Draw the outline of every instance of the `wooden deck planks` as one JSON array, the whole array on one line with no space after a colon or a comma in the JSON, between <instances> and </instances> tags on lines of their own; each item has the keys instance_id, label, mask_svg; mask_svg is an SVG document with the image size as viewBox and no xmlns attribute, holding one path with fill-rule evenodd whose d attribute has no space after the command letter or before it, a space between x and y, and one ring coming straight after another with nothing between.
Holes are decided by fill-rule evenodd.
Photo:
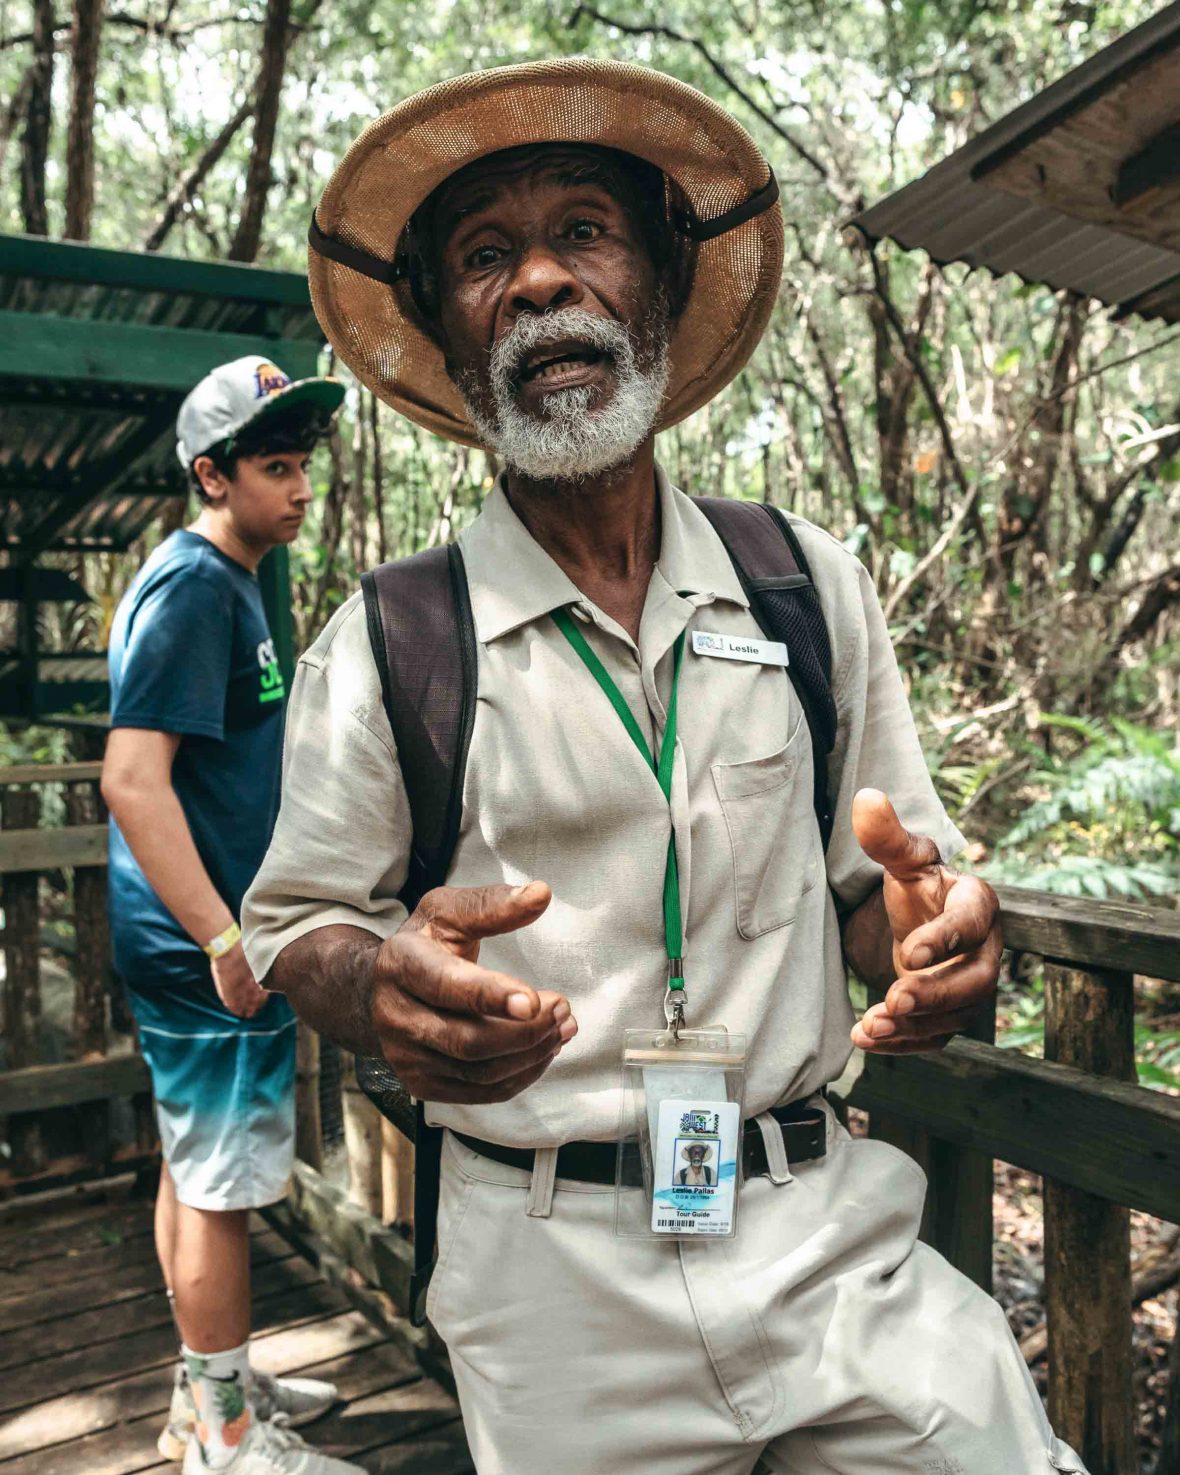
<instances>
[{"instance_id":1,"label":"wooden deck planks","mask_svg":"<svg viewBox=\"0 0 1180 1475\"><path fill-rule=\"evenodd\" d=\"M0 1469L8 1475L6 1460L149 1415L161 1418L171 1396L171 1362L162 1372L160 1366L79 1392L50 1397L0 1421ZM255 1367L275 1375L292 1374L324 1362L379 1345L384 1335L357 1313L352 1311L302 1326L258 1335L253 1341L252 1358Z\"/></svg>"},{"instance_id":2,"label":"wooden deck planks","mask_svg":"<svg viewBox=\"0 0 1180 1475\"><path fill-rule=\"evenodd\" d=\"M75 1197L31 1215L27 1204L0 1224L0 1402L0 1475L176 1475L177 1467L161 1462L155 1444L170 1399L176 1344L152 1251L151 1205L144 1201ZM382 1328L366 1320L275 1232L256 1220L253 1237L255 1324L252 1361L258 1368L278 1375L296 1373L329 1378L340 1386L341 1402L306 1432L312 1442L376 1475L473 1475L458 1408L451 1394L423 1374L411 1355Z\"/></svg>"},{"instance_id":3,"label":"wooden deck planks","mask_svg":"<svg viewBox=\"0 0 1180 1475\"><path fill-rule=\"evenodd\" d=\"M137 1239L124 1246L115 1246L64 1263L65 1271L75 1266L74 1273L47 1282L45 1276L27 1272L22 1276L13 1276L10 1289L0 1276L0 1338L20 1328L53 1321L76 1314L80 1306L91 1310L153 1294L163 1297L164 1288L152 1241ZM256 1269L290 1258L296 1253L282 1237L272 1231L253 1237L251 1245L251 1263ZM100 1259L104 1262L99 1268L81 1263Z\"/></svg>"},{"instance_id":4,"label":"wooden deck planks","mask_svg":"<svg viewBox=\"0 0 1180 1475\"><path fill-rule=\"evenodd\" d=\"M51 1321L35 1323L10 1332L0 1339L0 1371L35 1364L57 1357L61 1352L92 1352L98 1357L100 1345L120 1341L133 1332L140 1333L152 1328L166 1328L171 1338L173 1329L172 1314L161 1286L151 1292L110 1305L90 1307L64 1314ZM266 1304L272 1297L288 1296L294 1288L322 1285L320 1274L302 1258L293 1257L257 1267L251 1279L255 1306Z\"/></svg>"},{"instance_id":5,"label":"wooden deck planks","mask_svg":"<svg viewBox=\"0 0 1180 1475\"><path fill-rule=\"evenodd\" d=\"M157 1400L160 1406L129 1422L122 1422L104 1431L37 1451L0 1466L5 1475L127 1475L146 1468L176 1469L160 1460L156 1445L172 1384L157 1373L153 1378L162 1392ZM419 1369L404 1354L388 1346L376 1346L364 1351L299 1369L304 1374L337 1382L343 1401L362 1398L422 1377ZM316 1426L315 1441L322 1444L318 1430L333 1417L331 1413Z\"/></svg>"}]
</instances>

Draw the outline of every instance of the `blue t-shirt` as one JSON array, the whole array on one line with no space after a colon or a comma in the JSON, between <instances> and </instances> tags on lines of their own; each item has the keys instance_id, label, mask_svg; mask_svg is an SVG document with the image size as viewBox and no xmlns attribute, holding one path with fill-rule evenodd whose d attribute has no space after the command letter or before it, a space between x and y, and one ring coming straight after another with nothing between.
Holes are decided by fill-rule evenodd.
<instances>
[{"instance_id":1,"label":"blue t-shirt","mask_svg":"<svg viewBox=\"0 0 1180 1475\"><path fill-rule=\"evenodd\" d=\"M268 846L278 807L285 693L255 576L199 535L181 529L170 536L148 559L117 608L109 648L112 727L151 729L181 736L172 771L172 784L213 885L235 916ZM209 979L209 960L158 898L112 818L109 859L110 910L115 967L135 987Z\"/></svg>"}]
</instances>

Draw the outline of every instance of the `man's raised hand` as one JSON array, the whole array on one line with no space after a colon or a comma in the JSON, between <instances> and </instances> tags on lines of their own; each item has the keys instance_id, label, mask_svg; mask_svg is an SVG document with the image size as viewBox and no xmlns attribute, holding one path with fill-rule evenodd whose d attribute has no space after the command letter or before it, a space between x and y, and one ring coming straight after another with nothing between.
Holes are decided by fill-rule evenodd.
<instances>
[{"instance_id":1,"label":"man's raised hand","mask_svg":"<svg viewBox=\"0 0 1180 1475\"><path fill-rule=\"evenodd\" d=\"M412 1096L435 1102L478 1104L506 1101L536 1081L578 1029L567 1000L557 993L539 989L478 964L480 940L531 925L546 909L552 897L548 885L534 881L522 886L442 887L428 893L401 929L383 943L375 959L372 1016L385 1058Z\"/></svg>"},{"instance_id":2,"label":"man's raised hand","mask_svg":"<svg viewBox=\"0 0 1180 1475\"><path fill-rule=\"evenodd\" d=\"M1002 947L997 898L990 885L976 877L961 875L942 864L934 839L906 831L885 794L866 788L854 797L852 812L853 832L865 853L884 868L883 901L893 939L892 954L895 976L883 1003L873 1005L852 1029L852 1040L859 1048L880 1053L903 1053L941 1048L953 1034L967 1027L978 1008L994 995Z\"/></svg>"}]
</instances>

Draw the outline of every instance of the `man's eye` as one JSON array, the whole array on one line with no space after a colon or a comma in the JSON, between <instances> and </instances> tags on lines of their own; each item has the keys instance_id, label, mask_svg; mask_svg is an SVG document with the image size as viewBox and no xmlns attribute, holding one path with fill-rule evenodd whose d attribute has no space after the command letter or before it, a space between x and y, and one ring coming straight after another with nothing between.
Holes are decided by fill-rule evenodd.
<instances>
[{"instance_id":1,"label":"man's eye","mask_svg":"<svg viewBox=\"0 0 1180 1475\"><path fill-rule=\"evenodd\" d=\"M267 465L267 473L274 476L280 476L286 473L287 469L286 463L282 461L273 461Z\"/></svg>"},{"instance_id":2,"label":"man's eye","mask_svg":"<svg viewBox=\"0 0 1180 1475\"><path fill-rule=\"evenodd\" d=\"M603 227L596 222L588 220L579 220L572 223L567 232L570 238L576 241L583 242L594 240L602 233Z\"/></svg>"},{"instance_id":3,"label":"man's eye","mask_svg":"<svg viewBox=\"0 0 1180 1475\"><path fill-rule=\"evenodd\" d=\"M466 257L466 264L477 269L490 267L498 261L500 256L499 248L489 245L484 245L476 248Z\"/></svg>"}]
</instances>

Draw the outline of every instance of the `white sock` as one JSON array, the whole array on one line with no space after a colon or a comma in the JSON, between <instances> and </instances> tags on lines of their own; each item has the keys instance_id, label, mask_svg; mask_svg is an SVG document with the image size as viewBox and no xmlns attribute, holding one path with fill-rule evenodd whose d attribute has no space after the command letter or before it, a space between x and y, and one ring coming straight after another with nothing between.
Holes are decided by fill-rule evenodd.
<instances>
[{"instance_id":1,"label":"white sock","mask_svg":"<svg viewBox=\"0 0 1180 1475\"><path fill-rule=\"evenodd\" d=\"M210 1469L223 1469L233 1460L252 1419L247 1393L249 1378L248 1342L239 1347L214 1353L198 1353L181 1346L197 1416L196 1435L206 1466Z\"/></svg>"}]
</instances>

